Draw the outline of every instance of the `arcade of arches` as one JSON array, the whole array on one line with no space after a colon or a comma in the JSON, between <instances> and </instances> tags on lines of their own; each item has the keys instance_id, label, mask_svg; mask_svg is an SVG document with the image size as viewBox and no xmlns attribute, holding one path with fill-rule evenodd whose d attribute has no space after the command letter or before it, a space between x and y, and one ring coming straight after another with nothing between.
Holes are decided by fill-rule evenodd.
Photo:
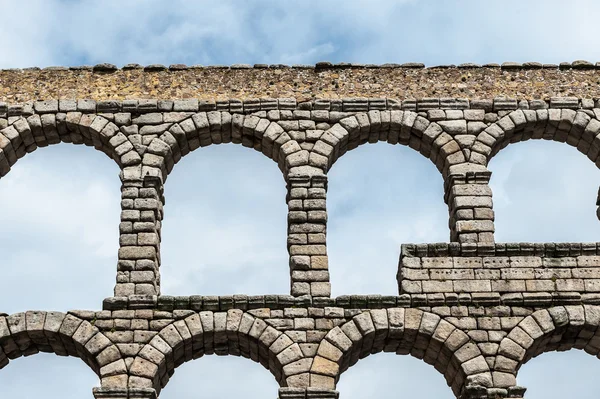
<instances>
[{"instance_id":1,"label":"arcade of arches","mask_svg":"<svg viewBox=\"0 0 600 399\"><path fill-rule=\"evenodd\" d=\"M17 105L0 103L0 176L7 175L20 158L41 147L62 142L88 145L108 155L119 167L121 184L120 244L114 292L108 291L101 310L68 312L32 311L0 316L0 367L8 366L12 359L44 352L81 358L98 376L101 384L92 391L97 399L156 398L180 365L208 354L241 356L262 365L277 380L281 399L337 398L336 385L342 374L362 358L383 351L420 358L443 376L453 395L460 399L523 398L527 389L518 385L518 370L530 359L545 352L577 348L597 356L600 350L600 246L596 243L497 243L494 239L494 211L488 164L491 158L511 143L533 139L551 140L575 147L595 164L600 166L600 107L592 99L555 97L549 101L505 99L476 100L427 98L420 101L360 98L300 101L288 98L240 101L156 100L48 100ZM164 184L181 159L198 148L221 143L236 143L265 155L281 171L287 194L287 246L290 272L289 295L174 296L161 294L161 226L170 213ZM328 171L346 152L364 144L378 141L408 146L430 160L442 177L450 234L448 243L403 244L397 276L397 295L346 295L332 298L327 250L327 211Z\"/></svg>"}]
</instances>

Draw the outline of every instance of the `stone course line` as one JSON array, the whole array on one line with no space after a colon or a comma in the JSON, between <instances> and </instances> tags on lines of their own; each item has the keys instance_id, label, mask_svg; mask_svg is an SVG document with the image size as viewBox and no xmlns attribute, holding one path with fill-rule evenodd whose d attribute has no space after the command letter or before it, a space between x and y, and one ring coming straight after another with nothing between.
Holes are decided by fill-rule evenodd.
<instances>
[{"instance_id":1,"label":"stone course line","mask_svg":"<svg viewBox=\"0 0 600 399\"><path fill-rule=\"evenodd\" d=\"M102 310L73 310L67 313L35 311L0 316L0 369L16 358L46 352L81 358L101 378L93 397L108 399L156 399L180 364L211 354L241 356L264 366L278 382L280 399L339 398L336 386L340 376L362 358L384 351L423 359L443 375L455 397L462 399L523 398L526 390L517 384L519 368L533 357L552 350L581 349L597 357L600 352L600 243L495 243L490 159L509 144L532 139L554 140L575 147L600 168L600 102L592 89L580 97L565 97L555 92L540 99L497 97L432 97L394 99L386 97L261 98L223 99L219 95L180 99L177 95L151 99L64 98L58 95L44 100L0 101L0 177L7 175L19 159L41 147L61 143L85 144L104 153L118 164L122 184L120 240L114 292L103 301ZM160 291L161 221L168 216L164 183L181 158L201 147L232 142L262 153L277 165L287 189L288 221L287 245L290 275L290 295L178 296ZM442 177L448 210L449 242L401 245L398 269L398 296L350 295L332 298L326 242L328 171L347 151L378 141L408 146L433 162ZM122 69L106 64L88 68L0 71L0 79L17 76L25 80L36 74L84 74L112 79L129 73L158 74L206 73L221 75L254 71L302 71L309 73L385 74L391 70L424 75L442 68L423 68L421 64L372 66L320 64L310 68L240 65L223 68L128 66ZM579 62L558 67L537 64L447 67L447 71L563 74L547 83L552 90L564 76L595 76L598 64Z\"/></svg>"}]
</instances>

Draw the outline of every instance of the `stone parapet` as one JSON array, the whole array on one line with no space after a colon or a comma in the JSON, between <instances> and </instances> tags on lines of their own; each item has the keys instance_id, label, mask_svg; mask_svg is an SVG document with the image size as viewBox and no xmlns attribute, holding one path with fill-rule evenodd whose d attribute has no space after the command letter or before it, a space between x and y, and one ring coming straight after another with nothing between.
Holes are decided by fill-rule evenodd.
<instances>
[{"instance_id":1,"label":"stone parapet","mask_svg":"<svg viewBox=\"0 0 600 399\"><path fill-rule=\"evenodd\" d=\"M0 101L21 102L40 99L67 99L88 98L99 100L154 98L214 100L288 97L303 101L316 98L333 99L348 97L390 97L407 98L456 97L477 99L501 96L525 99L565 96L596 98L600 96L597 86L597 79L600 63L577 61L557 64L525 63L443 65L426 67L419 63L372 65L319 63L315 65L268 65L196 66L174 65L168 67L160 65L143 66L132 64L119 68L110 64L100 64L95 66L34 68L0 70Z\"/></svg>"}]
</instances>

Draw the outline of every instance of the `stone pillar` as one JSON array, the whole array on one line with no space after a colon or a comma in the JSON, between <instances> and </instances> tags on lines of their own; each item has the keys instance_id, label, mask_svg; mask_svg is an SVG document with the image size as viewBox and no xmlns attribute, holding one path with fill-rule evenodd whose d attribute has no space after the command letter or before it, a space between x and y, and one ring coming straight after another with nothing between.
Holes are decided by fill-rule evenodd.
<instances>
[{"instance_id":1,"label":"stone pillar","mask_svg":"<svg viewBox=\"0 0 600 399\"><path fill-rule=\"evenodd\" d=\"M320 388L315 388L311 387L307 388L291 388L288 387L284 388L280 388L278 398L281 399L339 399L339 393L338 391Z\"/></svg>"},{"instance_id":2,"label":"stone pillar","mask_svg":"<svg viewBox=\"0 0 600 399\"><path fill-rule=\"evenodd\" d=\"M326 248L326 225L327 221L326 206L327 176L319 169L306 166L306 167L293 168L287 179L288 227L288 239L287 244L290 257L291 287L291 295L296 296L310 295L314 297L329 297L331 291L329 279L328 262Z\"/></svg>"},{"instance_id":3,"label":"stone pillar","mask_svg":"<svg viewBox=\"0 0 600 399\"><path fill-rule=\"evenodd\" d=\"M119 388L93 388L93 394L95 399L158 399L157 395L155 390L151 388L131 388L127 389Z\"/></svg>"},{"instance_id":4,"label":"stone pillar","mask_svg":"<svg viewBox=\"0 0 600 399\"><path fill-rule=\"evenodd\" d=\"M129 297L133 295L146 297L160 294L160 279L159 275L160 259L160 233L164 201L162 179L148 175L144 179L138 178L130 179L124 170L122 189L120 236L120 244L118 264L117 282L114 293L116 297Z\"/></svg>"},{"instance_id":5,"label":"stone pillar","mask_svg":"<svg viewBox=\"0 0 600 399\"><path fill-rule=\"evenodd\" d=\"M494 243L494 215L491 190L488 184L492 173L482 165L466 163L450 167L448 175L445 180L445 200L449 208L449 226L451 234L450 240L454 242L471 243L483 242Z\"/></svg>"}]
</instances>

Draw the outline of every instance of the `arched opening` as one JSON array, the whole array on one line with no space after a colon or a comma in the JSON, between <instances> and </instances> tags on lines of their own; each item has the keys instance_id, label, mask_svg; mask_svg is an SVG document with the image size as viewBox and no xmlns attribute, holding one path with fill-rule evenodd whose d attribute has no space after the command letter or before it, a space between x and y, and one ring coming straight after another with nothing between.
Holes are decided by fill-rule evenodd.
<instances>
[{"instance_id":1,"label":"arched opening","mask_svg":"<svg viewBox=\"0 0 600 399\"><path fill-rule=\"evenodd\" d=\"M209 355L224 355L240 356L260 364L272 374L279 385L295 386L308 379L307 364L300 368L295 366L297 361L308 362L298 343L294 343L289 336L269 325L262 319L236 309L232 309L227 312L212 312L206 311L191 315L182 320L178 320L162 329L148 344L143 347L132 362L131 369L136 376L130 383L152 386L158 393L166 386L178 367L187 362Z\"/></svg>"},{"instance_id":2,"label":"arched opening","mask_svg":"<svg viewBox=\"0 0 600 399\"><path fill-rule=\"evenodd\" d=\"M281 172L275 163L260 153L238 145L211 145L185 157L176 166L165 184L165 213L162 232L162 293L168 293L209 295L242 293L247 294L286 293L289 289L288 255L286 249L286 186Z\"/></svg>"},{"instance_id":3,"label":"arched opening","mask_svg":"<svg viewBox=\"0 0 600 399\"><path fill-rule=\"evenodd\" d=\"M160 393L160 399L195 399L199 397L199 392L201 388L203 398L214 399L227 397L234 398L242 397L252 399L259 399L271 397L276 397L279 386L271 374L260 365L239 357L229 356L205 356L200 359L195 360L182 365L177 369L167 385Z\"/></svg>"},{"instance_id":4,"label":"arched opening","mask_svg":"<svg viewBox=\"0 0 600 399\"><path fill-rule=\"evenodd\" d=\"M3 288L0 292L1 312L11 313L31 309L42 309L65 310L77 308L97 309L105 298L111 295L115 279L115 266L117 261L120 189L119 170L117 165L103 154L91 148L58 145L36 151L20 160L0 182L0 223L3 227L0 231L0 239L3 248L2 273Z\"/></svg>"},{"instance_id":5,"label":"arched opening","mask_svg":"<svg viewBox=\"0 0 600 399\"><path fill-rule=\"evenodd\" d=\"M55 354L59 356L70 356L79 358L97 375L107 376L107 374L114 375L114 371L125 366L118 348L91 322L86 321L72 315L57 312L29 311L24 313L18 313L5 317L0 317L0 368L4 369L13 365L14 361L24 357L45 353ZM42 361L42 367L47 364Z\"/></svg>"},{"instance_id":6,"label":"arched opening","mask_svg":"<svg viewBox=\"0 0 600 399\"><path fill-rule=\"evenodd\" d=\"M447 207L444 203L443 179L433 163L414 150L403 146L392 146L385 143L375 145L365 145L345 155L334 164L329 173L328 204L328 246L333 296L344 294L377 294L398 295L398 287L396 279L401 243L446 242L449 236Z\"/></svg>"},{"instance_id":7,"label":"arched opening","mask_svg":"<svg viewBox=\"0 0 600 399\"><path fill-rule=\"evenodd\" d=\"M339 376L362 359L380 352L387 352L402 355L409 355L421 359L441 373L453 393L458 397L468 383L477 381L477 385L491 386L492 378L489 367L480 350L465 332L435 314L412 308L390 308L362 312L344 324L329 331L319 346L311 370L312 374L333 387Z\"/></svg>"},{"instance_id":8,"label":"arched opening","mask_svg":"<svg viewBox=\"0 0 600 399\"><path fill-rule=\"evenodd\" d=\"M493 173L490 183L493 193L496 232L495 237L497 242L598 242L598 220L596 216L596 199L600 178L600 170L583 155L575 149L565 144L551 141L530 140L516 145L509 145L491 160L489 168Z\"/></svg>"},{"instance_id":9,"label":"arched opening","mask_svg":"<svg viewBox=\"0 0 600 399\"><path fill-rule=\"evenodd\" d=\"M588 354L581 350L571 350L564 352L549 352L531 360L519 370L518 379L519 385L527 388L525 399L559 399L570 397L581 399L594 399L598 397L597 377L600 372L600 362L597 357Z\"/></svg>"},{"instance_id":10,"label":"arched opening","mask_svg":"<svg viewBox=\"0 0 600 399\"><path fill-rule=\"evenodd\" d=\"M92 397L92 388L99 385L99 379L92 370L78 359L74 358L60 357L53 354L42 353L28 358L19 358L11 361L9 366L0 371L0 397L7 398L21 398L25 399L36 398L44 398L79 399Z\"/></svg>"},{"instance_id":11,"label":"arched opening","mask_svg":"<svg viewBox=\"0 0 600 399\"><path fill-rule=\"evenodd\" d=\"M409 356L400 356L393 353L381 353L376 355L372 355L362 360L342 374L336 388L344 399L358 399L374 397L385 399L395 399L399 397L431 399L451 399L455 397L441 374L431 366L422 361Z\"/></svg>"},{"instance_id":12,"label":"arched opening","mask_svg":"<svg viewBox=\"0 0 600 399\"><path fill-rule=\"evenodd\" d=\"M507 386L518 384L527 387L521 378L523 374L521 372L522 367L533 359L541 355L546 359L547 353L570 351L572 349L582 350L589 354L591 358L598 357L600 352L598 325L600 324L600 314L599 307L595 305L574 305L570 306L557 306L536 311L519 322L500 343L494 373L501 377L499 381L505 381ZM571 365L578 364L573 368L579 370L585 362L570 363ZM552 367L553 363L546 361L543 367ZM546 383L550 380L550 375L545 375ZM562 359L574 358L572 354ZM516 382L513 376L517 376ZM537 376L535 371L533 376Z\"/></svg>"}]
</instances>

